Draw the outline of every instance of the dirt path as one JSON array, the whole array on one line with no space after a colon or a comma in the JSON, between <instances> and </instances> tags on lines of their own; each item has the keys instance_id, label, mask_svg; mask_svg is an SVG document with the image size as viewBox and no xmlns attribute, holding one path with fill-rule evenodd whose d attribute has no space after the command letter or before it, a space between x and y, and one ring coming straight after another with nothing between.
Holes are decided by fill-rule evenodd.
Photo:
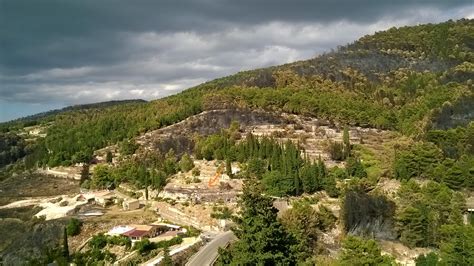
<instances>
[{"instance_id":1,"label":"dirt path","mask_svg":"<svg viewBox=\"0 0 474 266\"><path fill-rule=\"evenodd\" d=\"M57 195L59 196L49 197L36 197L15 201L10 203L2 206L0 206L0 209L5 209L18 208L30 206L39 205L43 204L57 198L62 197L67 195Z\"/></svg>"}]
</instances>

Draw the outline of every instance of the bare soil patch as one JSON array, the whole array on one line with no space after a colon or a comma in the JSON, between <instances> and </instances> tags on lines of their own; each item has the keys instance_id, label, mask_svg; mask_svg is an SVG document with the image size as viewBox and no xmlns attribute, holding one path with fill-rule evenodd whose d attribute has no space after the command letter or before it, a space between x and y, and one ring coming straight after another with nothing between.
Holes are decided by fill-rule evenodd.
<instances>
[{"instance_id":1,"label":"bare soil patch","mask_svg":"<svg viewBox=\"0 0 474 266\"><path fill-rule=\"evenodd\" d=\"M54 177L35 173L30 174L23 174L10 177L0 182L0 206L18 200L36 197L47 197L68 194L76 194L80 192L79 182L74 180Z\"/></svg>"}]
</instances>

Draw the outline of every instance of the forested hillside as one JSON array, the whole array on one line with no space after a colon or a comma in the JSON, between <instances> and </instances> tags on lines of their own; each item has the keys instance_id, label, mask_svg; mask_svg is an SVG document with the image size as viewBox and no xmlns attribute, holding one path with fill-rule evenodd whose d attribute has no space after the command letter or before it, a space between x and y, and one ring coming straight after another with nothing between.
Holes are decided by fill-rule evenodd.
<instances>
[{"instance_id":1,"label":"forested hillside","mask_svg":"<svg viewBox=\"0 0 474 266\"><path fill-rule=\"evenodd\" d=\"M93 150L130 138L144 132L171 124L207 109L228 108L260 108L325 118L344 124L367 126L400 131L404 134L421 139L434 134L451 134L450 145L470 145L469 128L465 129L467 136L455 136L451 133L429 133L434 128L442 130L459 126L464 127L473 119L474 101L472 80L474 76L474 21L465 19L458 21L399 28L395 28L364 37L353 43L310 60L297 62L281 66L243 72L227 77L208 82L175 95L147 103L128 103L104 108L62 112L39 118L39 123L51 121L47 129L47 136L36 144L36 148L29 150L27 168L37 162L50 165L67 165L89 157ZM2 125L3 131L15 130L15 122ZM448 144L438 143L438 148L444 147ZM455 159L462 156L458 153Z\"/></svg>"},{"instance_id":2,"label":"forested hillside","mask_svg":"<svg viewBox=\"0 0 474 266\"><path fill-rule=\"evenodd\" d=\"M180 171L200 176L193 160L219 161L229 178L246 180L237 215L225 214L234 219L237 241L221 252L217 264L227 265L284 264L307 263L313 265L393 265L395 259L383 254L377 242L381 239L399 243L409 248L429 248L436 252L418 256L418 265L437 265L439 260L447 265L472 265L474 261L474 217L466 214L466 197L474 193L474 19L398 28L376 33L312 59L278 66L242 72L205 83L168 97L149 102L134 101L69 109L2 124L0 139L0 168L18 172L44 166L67 166L82 162L81 187L99 189L115 187L124 181L145 193L145 199L149 198L148 189L160 190ZM250 133L243 135L240 125L236 122L211 134L195 134L186 136L186 149L179 150L144 147L134 138L149 131L169 126L206 110L238 109L294 114L327 120L341 132L342 141L327 141L327 154L344 167L328 167L321 158L310 159L298 141L274 137L259 137ZM351 143L348 128L356 126L381 129L395 137L375 147L365 146L363 139ZM279 218L273 204L273 198L292 198L293 207ZM98 149L106 147L104 163L96 165L89 174L89 165ZM333 238L337 256L321 240L337 227L341 230ZM321 195L341 208L334 212L321 203ZM389 194L381 182L398 184ZM232 171L232 163L243 167L236 175Z\"/></svg>"}]
</instances>

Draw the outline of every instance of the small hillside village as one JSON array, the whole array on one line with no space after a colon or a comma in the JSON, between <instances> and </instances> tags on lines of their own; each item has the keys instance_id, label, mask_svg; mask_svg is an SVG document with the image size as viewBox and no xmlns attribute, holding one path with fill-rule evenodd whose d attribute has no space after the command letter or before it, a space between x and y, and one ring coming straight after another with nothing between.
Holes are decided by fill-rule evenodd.
<instances>
[{"instance_id":1,"label":"small hillside village","mask_svg":"<svg viewBox=\"0 0 474 266\"><path fill-rule=\"evenodd\" d=\"M82 224L81 232L69 238L70 248L76 252L86 252L94 249L93 243L103 241L107 243L104 248L114 256L114 265L158 265L165 255L163 249L153 249L152 247L168 246L170 255L182 257L184 262L193 258L212 241L217 240L226 234L233 224L229 215L238 212L237 203L243 188L243 180L228 175L238 175L246 166L236 162L230 162L230 173L224 170L224 161L191 158L195 169L199 169L198 175L192 171L179 171L168 178L166 184L160 189L137 189L134 185L125 182L101 190L81 188L80 193L73 195L63 195L47 198L21 200L2 207L38 206L42 208L35 216L41 219L49 220L74 218L80 220ZM345 167L345 162L331 159L324 145L330 141L339 141L343 138L341 130L317 120L298 117L290 117L291 123L265 123L244 127L241 134L250 133L259 137L271 135L282 142L288 140L299 143L304 149L305 155L314 160L323 160L328 167ZM375 150L379 149L393 138L390 133L379 130L354 127L349 130L351 143L363 143ZM161 140L169 138L172 132L185 132L190 125L182 124L190 121L185 121L169 127L147 133L137 138L136 142L146 150L153 151ZM120 165L120 154L116 144L95 152L89 167L90 173L102 165ZM39 173L61 179L80 180L83 163L67 167L61 166L52 168L38 169ZM308 200L314 202L313 207L317 209L321 206L327 207L336 218L340 215L340 200L328 196L326 192L321 191L312 195ZM409 264L420 254L426 254L430 249L399 247L388 241L386 249L394 249ZM338 226L323 234L319 241L330 248L336 247L342 229ZM280 215L292 207L292 197L280 198L275 197L274 207L278 209ZM387 184L381 183L380 187L390 198L400 188L400 181L390 180ZM474 213L474 198L467 198L464 220L467 224L468 213ZM152 251L144 253L136 251L148 245ZM130 243L131 248L127 249L114 242ZM106 153L111 153L114 157L108 162ZM218 246L214 246L215 258ZM192 118L208 120L203 113L204 118ZM219 246L227 245L227 241Z\"/></svg>"},{"instance_id":2,"label":"small hillside village","mask_svg":"<svg viewBox=\"0 0 474 266\"><path fill-rule=\"evenodd\" d=\"M145 199L145 192L125 183L114 188L98 190L81 189L80 193L75 195L62 195L50 198L26 200L15 202L4 207L13 207L33 205L43 208L35 216L41 219L50 220L61 219L70 217L79 219L83 223L80 235L69 237L69 244L71 249L77 252L84 252L88 250L91 241L95 238L103 237L108 238L125 238L129 240L132 248L128 250L118 249L112 245L110 251L116 256L114 264L125 265L130 262L151 265L157 264L163 256L162 252L155 254L151 252L146 256L138 255L134 248L136 244L145 241L159 245L164 242L177 243L170 246L170 254L177 256L184 254L188 259L201 246L214 237L218 236L228 229L231 224L230 220L211 217L216 210L222 208L235 209L238 196L241 192L243 181L229 178L222 170L221 166L215 161L195 160L194 162L202 171L197 178L200 182L189 182L192 173L179 173L160 191L149 190L149 199ZM58 167L50 169L39 169L41 173L58 178L65 178L78 180L81 164L70 167ZM101 164L100 155L90 170ZM234 174L241 170L235 163L232 167Z\"/></svg>"}]
</instances>

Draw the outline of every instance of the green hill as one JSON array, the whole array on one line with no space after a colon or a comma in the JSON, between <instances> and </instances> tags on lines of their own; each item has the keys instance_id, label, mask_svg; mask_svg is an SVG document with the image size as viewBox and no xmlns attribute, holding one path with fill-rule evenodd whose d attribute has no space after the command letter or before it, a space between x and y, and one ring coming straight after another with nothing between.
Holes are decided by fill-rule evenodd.
<instances>
[{"instance_id":1,"label":"green hill","mask_svg":"<svg viewBox=\"0 0 474 266\"><path fill-rule=\"evenodd\" d=\"M423 138L430 129L447 129L467 125L474 117L474 101L472 80L474 76L474 20L462 20L442 23L396 28L363 37L353 43L312 59L278 66L242 72L205 83L172 96L145 103L128 103L92 109L69 110L38 117L38 123L50 121L46 136L27 151L27 166L38 162L51 165L69 164L97 149L157 128L172 124L205 110L227 108L257 108L320 117L346 124L395 130L409 136ZM16 128L15 123L3 124L3 132Z\"/></svg>"},{"instance_id":2,"label":"green hill","mask_svg":"<svg viewBox=\"0 0 474 266\"><path fill-rule=\"evenodd\" d=\"M246 180L239 204L236 234L238 240L220 252L218 264L250 265L276 261L292 265L298 262L327 265L337 264L348 265L393 265L393 258L383 254L376 241L383 239L398 246L402 244L408 249L423 247L435 251L417 258L417 264L436 265L439 257L442 265L473 265L474 215L465 216L471 225L464 225L463 216L466 212L466 199L474 190L474 19L410 27L394 28L365 37L338 49L309 60L244 72L210 81L172 96L148 102L138 101L111 102L66 108L0 124L0 184L9 185L12 196L25 197L23 183L30 190L40 191L42 187L51 187L51 183L41 175L28 179L25 173L40 166L63 166L84 162L81 172L81 187L96 189L112 188L124 182L143 191L148 200L148 188L158 192L179 172L201 172L192 159L216 160L224 163L228 177ZM304 146L285 138L295 139L291 130L281 138L266 137L258 138L250 133L243 138L241 127L237 121L229 121L229 127L210 135L195 131L175 138L176 143L183 141L184 156L173 150L173 135L186 127L183 123L163 134L168 142L162 142L164 148L136 144L134 137L149 131L171 125L203 111L225 109L224 114L254 111L255 115L273 115L259 110L297 114L329 120L342 127L342 141L323 139L326 151L332 160L345 163L340 167L327 165L321 157L315 160L302 153ZM33 254L31 264L46 262L62 256L59 249L43 250L45 239L54 244L61 235L62 221L41 222L36 219L19 219L35 210L18 209L4 212L10 219L3 219L3 230L7 236L15 236L19 241L5 244L1 254L6 262L26 260L22 254ZM392 132L370 131L375 135L352 142L348 125L386 129ZM294 196L293 206L279 218L270 196L288 198ZM72 260L81 261L87 257L94 261L106 253L94 248L88 251L75 253ZM118 149L101 150L106 162L89 168L94 151L118 143ZM210 216L223 217L231 215L226 207L219 211L217 207ZM408 257L389 245L382 251ZM218 120L208 116L199 121L216 120L214 124L208 123L203 126L215 129ZM231 163L238 163L242 170L234 175ZM335 248L341 251L338 259L328 256ZM343 231L333 236L336 220ZM329 244L321 237L323 232L335 241ZM340 207L338 218L329 207ZM318 212L310 206L318 202ZM4 195L4 201L10 201L11 197ZM228 189L219 187L218 194ZM189 129L197 125L189 122ZM33 231L24 230L33 225ZM337 244L343 238L341 249Z\"/></svg>"}]
</instances>

